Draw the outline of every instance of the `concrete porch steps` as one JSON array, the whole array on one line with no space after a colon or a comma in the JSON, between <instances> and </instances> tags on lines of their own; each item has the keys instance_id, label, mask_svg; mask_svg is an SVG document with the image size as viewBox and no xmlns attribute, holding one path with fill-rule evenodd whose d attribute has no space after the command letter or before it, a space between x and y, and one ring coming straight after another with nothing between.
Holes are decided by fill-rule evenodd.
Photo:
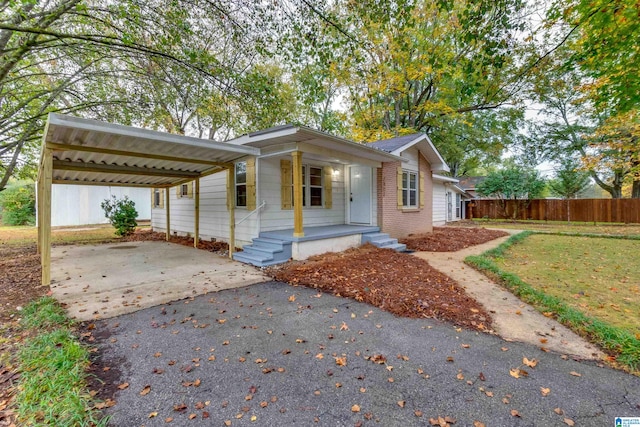
<instances>
[{"instance_id":1,"label":"concrete porch steps","mask_svg":"<svg viewBox=\"0 0 640 427\"><path fill-rule=\"evenodd\" d=\"M397 239L391 238L388 234L384 233L376 232L371 233L367 233L363 234L361 240L362 244L370 243L379 248L392 249L397 251L402 252L406 250L406 245L399 243Z\"/></svg>"},{"instance_id":2,"label":"concrete porch steps","mask_svg":"<svg viewBox=\"0 0 640 427\"><path fill-rule=\"evenodd\" d=\"M237 252L233 254L233 259L245 263L251 264L258 267L264 267L283 263L288 261L291 257L291 242L262 237L252 239L252 244L243 246L243 252Z\"/></svg>"}]
</instances>

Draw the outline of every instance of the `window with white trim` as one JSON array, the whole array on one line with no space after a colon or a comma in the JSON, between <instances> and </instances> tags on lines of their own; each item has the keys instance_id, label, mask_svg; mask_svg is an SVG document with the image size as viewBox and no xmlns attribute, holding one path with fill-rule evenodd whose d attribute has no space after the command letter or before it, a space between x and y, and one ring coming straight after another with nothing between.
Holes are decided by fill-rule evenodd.
<instances>
[{"instance_id":1,"label":"window with white trim","mask_svg":"<svg viewBox=\"0 0 640 427\"><path fill-rule=\"evenodd\" d=\"M247 162L239 162L235 164L235 198L237 207L247 207Z\"/></svg>"},{"instance_id":2,"label":"window with white trim","mask_svg":"<svg viewBox=\"0 0 640 427\"><path fill-rule=\"evenodd\" d=\"M323 181L324 181L323 168L318 166L313 166L305 164L302 167L303 207L322 207L324 202L323 197L323 192L324 188Z\"/></svg>"},{"instance_id":3,"label":"window with white trim","mask_svg":"<svg viewBox=\"0 0 640 427\"><path fill-rule=\"evenodd\" d=\"M410 171L403 171L402 178L402 197L403 207L410 208L418 208L418 173Z\"/></svg>"},{"instance_id":4,"label":"window with white trim","mask_svg":"<svg viewBox=\"0 0 640 427\"><path fill-rule=\"evenodd\" d=\"M161 192L163 190L157 188L153 190L153 208L158 208L162 207L162 196Z\"/></svg>"},{"instance_id":5,"label":"window with white trim","mask_svg":"<svg viewBox=\"0 0 640 427\"><path fill-rule=\"evenodd\" d=\"M461 218L461 195L458 193L456 193L456 218Z\"/></svg>"}]
</instances>

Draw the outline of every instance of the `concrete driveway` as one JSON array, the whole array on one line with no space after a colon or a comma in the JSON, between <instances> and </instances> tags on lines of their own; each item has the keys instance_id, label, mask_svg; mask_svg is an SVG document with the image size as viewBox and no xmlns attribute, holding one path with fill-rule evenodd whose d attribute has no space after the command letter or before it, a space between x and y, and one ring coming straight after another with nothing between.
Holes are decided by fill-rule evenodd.
<instances>
[{"instance_id":1,"label":"concrete driveway","mask_svg":"<svg viewBox=\"0 0 640 427\"><path fill-rule=\"evenodd\" d=\"M211 292L259 283L269 279L254 268L213 253L177 244L153 241L92 245L60 246L52 248L52 296L65 305L70 315L78 320L87 320L112 317L164 303Z\"/></svg>"}]
</instances>

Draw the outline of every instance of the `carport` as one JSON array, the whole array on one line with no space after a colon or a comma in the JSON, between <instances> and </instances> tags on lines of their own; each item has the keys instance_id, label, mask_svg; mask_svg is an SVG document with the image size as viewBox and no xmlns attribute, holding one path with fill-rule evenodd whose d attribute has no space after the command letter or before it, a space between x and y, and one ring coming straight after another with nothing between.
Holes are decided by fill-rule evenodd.
<instances>
[{"instance_id":1,"label":"carport","mask_svg":"<svg viewBox=\"0 0 640 427\"><path fill-rule=\"evenodd\" d=\"M70 184L119 186L164 189L165 199L167 239L169 238L170 222L169 188L194 181L194 216L194 246L198 244L199 218L200 178L223 170L227 171L227 198L233 198L234 161L248 155L259 155L261 151L257 148L231 144L98 121L51 113L48 118L44 133L38 173L37 191L38 249L41 256L42 285L50 285L51 279L51 184ZM227 201L230 218L230 230L229 255L231 258L235 244L235 224L234 203Z\"/></svg>"}]
</instances>

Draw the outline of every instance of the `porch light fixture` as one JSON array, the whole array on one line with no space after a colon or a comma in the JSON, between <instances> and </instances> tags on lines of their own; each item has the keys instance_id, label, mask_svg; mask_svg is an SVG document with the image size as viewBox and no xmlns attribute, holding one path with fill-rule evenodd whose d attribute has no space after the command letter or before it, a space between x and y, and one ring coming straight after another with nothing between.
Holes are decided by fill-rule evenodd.
<instances>
[{"instance_id":1,"label":"porch light fixture","mask_svg":"<svg viewBox=\"0 0 640 427\"><path fill-rule=\"evenodd\" d=\"M333 168L333 171L332 172L334 176L338 176L340 174L340 170L337 168Z\"/></svg>"}]
</instances>

